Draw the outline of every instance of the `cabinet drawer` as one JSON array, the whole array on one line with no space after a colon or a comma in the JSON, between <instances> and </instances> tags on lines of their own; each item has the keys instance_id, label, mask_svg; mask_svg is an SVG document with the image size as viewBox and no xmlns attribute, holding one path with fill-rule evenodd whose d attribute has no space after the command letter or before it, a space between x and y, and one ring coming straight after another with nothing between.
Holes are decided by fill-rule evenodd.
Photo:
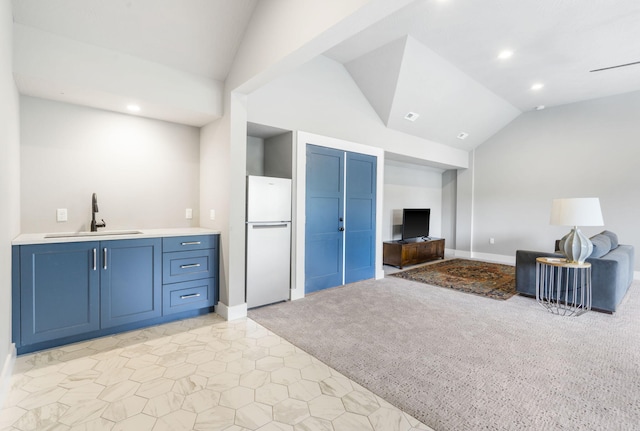
<instances>
[{"instance_id":1,"label":"cabinet drawer","mask_svg":"<svg viewBox=\"0 0 640 431\"><path fill-rule=\"evenodd\" d=\"M196 235L193 236L167 237L163 238L163 252L171 252L195 250L208 249L217 247L216 235Z\"/></svg>"},{"instance_id":2,"label":"cabinet drawer","mask_svg":"<svg viewBox=\"0 0 640 431\"><path fill-rule=\"evenodd\" d=\"M210 249L206 250L198 250L181 252L163 253L163 284L175 283L177 282L207 278L214 276L214 257L216 254L214 250Z\"/></svg>"},{"instance_id":3,"label":"cabinet drawer","mask_svg":"<svg viewBox=\"0 0 640 431\"><path fill-rule=\"evenodd\" d=\"M163 286L163 315L213 306L216 301L214 289L214 278L198 280L167 285Z\"/></svg>"}]
</instances>

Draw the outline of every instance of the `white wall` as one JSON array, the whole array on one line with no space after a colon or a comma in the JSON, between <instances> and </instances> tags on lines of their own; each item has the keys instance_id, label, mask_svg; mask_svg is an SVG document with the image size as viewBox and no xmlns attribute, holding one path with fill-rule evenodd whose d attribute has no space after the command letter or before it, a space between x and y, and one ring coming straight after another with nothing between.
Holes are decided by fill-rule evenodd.
<instances>
[{"instance_id":1,"label":"white wall","mask_svg":"<svg viewBox=\"0 0 640 431\"><path fill-rule=\"evenodd\" d=\"M221 119L202 128L200 138L200 186L201 226L221 231L220 268L220 296L219 307L215 310L224 317L230 320L246 315L244 272L245 230L245 191L247 158L246 145L247 134L244 96L227 93L225 100L225 114ZM233 134L236 138L243 137L241 145L231 145ZM215 210L215 220L211 219L209 215L211 210Z\"/></svg>"},{"instance_id":2,"label":"white wall","mask_svg":"<svg viewBox=\"0 0 640 431\"><path fill-rule=\"evenodd\" d=\"M568 232L570 228L548 225L552 198L577 197L600 197L605 226L581 228L586 234L592 235L606 228L618 234L621 243L634 245L636 249L635 271L640 270L640 226L637 221L640 210L640 170L638 166L640 155L638 114L640 110L640 92L636 92L525 113L475 150L473 207L473 251L513 256L517 249L552 251L555 240ZM495 245L489 244L489 237L495 237Z\"/></svg>"},{"instance_id":3,"label":"white wall","mask_svg":"<svg viewBox=\"0 0 640 431\"><path fill-rule=\"evenodd\" d=\"M96 216L105 220L109 229L178 227L199 226L199 132L198 128L35 98L21 96L21 183L22 233L89 230L91 217L91 194L97 193L100 212ZM67 208L68 222L56 222L56 208ZM185 208L193 208L193 220L185 219Z\"/></svg>"},{"instance_id":4,"label":"white wall","mask_svg":"<svg viewBox=\"0 0 640 431\"><path fill-rule=\"evenodd\" d=\"M223 118L202 128L200 135L200 183L202 192L200 198L200 214L201 226L222 231L221 240L219 276L220 280L220 301L229 305L228 278L229 259L228 254L228 234L229 216L228 207L230 198L229 153L229 146L224 144L229 140L229 131L227 117ZM210 213L212 209L215 213L215 219L210 219Z\"/></svg>"},{"instance_id":5,"label":"white wall","mask_svg":"<svg viewBox=\"0 0 640 431\"><path fill-rule=\"evenodd\" d=\"M245 236L244 232L247 119L247 94L278 76L319 55L334 45L405 5L413 0L399 0L392 2L385 0L333 0L320 4L311 0L282 0L258 3L225 83L224 114L222 118L206 126L201 137L201 212L217 206L216 214L221 213L226 225L221 225L216 216L215 222L202 217L202 225L208 227L218 227L222 234L222 272L226 278L221 278L221 311L228 319L246 315L245 292ZM269 29L279 29L275 33ZM226 183L228 189L222 190Z\"/></svg>"},{"instance_id":6,"label":"white wall","mask_svg":"<svg viewBox=\"0 0 640 431\"><path fill-rule=\"evenodd\" d=\"M467 168L468 152L385 128L384 124L355 83L343 65L325 57L320 56L295 70L273 81L250 94L248 101L248 117L249 121L290 130L302 130L308 132L378 147L389 152L431 161L435 166L447 168Z\"/></svg>"},{"instance_id":7,"label":"white wall","mask_svg":"<svg viewBox=\"0 0 640 431\"><path fill-rule=\"evenodd\" d=\"M441 237L446 238L446 248L452 249L456 249L456 224L457 202L457 171L453 170L448 170L442 173L442 220Z\"/></svg>"},{"instance_id":8,"label":"white wall","mask_svg":"<svg viewBox=\"0 0 640 431\"><path fill-rule=\"evenodd\" d=\"M441 237L442 215L442 170L404 162L386 159L385 163L382 240L401 239L402 212L403 208L430 208L430 236Z\"/></svg>"},{"instance_id":9,"label":"white wall","mask_svg":"<svg viewBox=\"0 0 640 431\"><path fill-rule=\"evenodd\" d=\"M11 373L12 363L15 353L11 340L11 240L20 233L20 145L20 127L19 96L12 76L12 20L11 1L0 1L0 117L2 125L0 127L0 198L2 209L0 213L0 409L8 388L8 381Z\"/></svg>"},{"instance_id":10,"label":"white wall","mask_svg":"<svg viewBox=\"0 0 640 431\"><path fill-rule=\"evenodd\" d=\"M253 175L260 176L264 175L264 159L265 155L264 150L265 148L264 143L264 139L251 136L247 136L247 167L246 169L247 175Z\"/></svg>"},{"instance_id":11,"label":"white wall","mask_svg":"<svg viewBox=\"0 0 640 431\"><path fill-rule=\"evenodd\" d=\"M288 132L283 134L266 139L264 143L264 174L267 176L292 179L293 159L293 132Z\"/></svg>"},{"instance_id":12,"label":"white wall","mask_svg":"<svg viewBox=\"0 0 640 431\"><path fill-rule=\"evenodd\" d=\"M472 251L473 221L474 185L474 165L475 149L468 153L469 160L467 169L461 169L457 171L456 186L457 186L456 195L456 208L455 227L456 237L455 250L468 252Z\"/></svg>"}]
</instances>

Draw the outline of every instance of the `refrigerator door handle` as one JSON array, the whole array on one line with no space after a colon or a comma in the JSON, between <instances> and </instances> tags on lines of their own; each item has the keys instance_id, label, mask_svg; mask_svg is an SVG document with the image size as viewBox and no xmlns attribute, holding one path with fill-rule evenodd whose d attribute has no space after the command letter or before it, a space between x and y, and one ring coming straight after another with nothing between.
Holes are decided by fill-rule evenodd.
<instances>
[{"instance_id":1,"label":"refrigerator door handle","mask_svg":"<svg viewBox=\"0 0 640 431\"><path fill-rule=\"evenodd\" d=\"M256 229L273 228L282 227L283 228L288 227L288 223L262 223L260 224L251 224L251 228Z\"/></svg>"}]
</instances>

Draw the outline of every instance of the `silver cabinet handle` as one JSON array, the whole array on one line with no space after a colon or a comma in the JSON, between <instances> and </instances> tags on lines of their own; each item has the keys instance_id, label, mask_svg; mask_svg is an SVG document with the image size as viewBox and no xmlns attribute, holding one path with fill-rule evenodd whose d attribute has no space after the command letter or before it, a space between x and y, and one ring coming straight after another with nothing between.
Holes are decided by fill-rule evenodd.
<instances>
[{"instance_id":1,"label":"silver cabinet handle","mask_svg":"<svg viewBox=\"0 0 640 431\"><path fill-rule=\"evenodd\" d=\"M93 270L95 271L97 268L97 249L95 248L93 248Z\"/></svg>"},{"instance_id":2,"label":"silver cabinet handle","mask_svg":"<svg viewBox=\"0 0 640 431\"><path fill-rule=\"evenodd\" d=\"M202 266L198 263L194 263L196 264L189 264L181 265L180 267L181 269L192 268L198 267Z\"/></svg>"},{"instance_id":3,"label":"silver cabinet handle","mask_svg":"<svg viewBox=\"0 0 640 431\"><path fill-rule=\"evenodd\" d=\"M107 247L103 248L103 269L107 269Z\"/></svg>"},{"instance_id":4,"label":"silver cabinet handle","mask_svg":"<svg viewBox=\"0 0 640 431\"><path fill-rule=\"evenodd\" d=\"M196 293L192 294L182 295L181 294L180 299L187 299L195 297L200 297L200 293Z\"/></svg>"},{"instance_id":5,"label":"silver cabinet handle","mask_svg":"<svg viewBox=\"0 0 640 431\"><path fill-rule=\"evenodd\" d=\"M192 245L199 245L202 243L199 241L193 241L189 242L181 242L182 247L183 246Z\"/></svg>"}]
</instances>

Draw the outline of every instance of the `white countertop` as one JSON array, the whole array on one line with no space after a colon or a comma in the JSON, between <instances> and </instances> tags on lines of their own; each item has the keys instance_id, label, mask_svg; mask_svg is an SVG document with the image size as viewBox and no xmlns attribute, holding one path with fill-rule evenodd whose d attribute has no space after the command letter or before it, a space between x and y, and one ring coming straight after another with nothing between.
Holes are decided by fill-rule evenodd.
<instances>
[{"instance_id":1,"label":"white countertop","mask_svg":"<svg viewBox=\"0 0 640 431\"><path fill-rule=\"evenodd\" d=\"M12 245L19 245L42 244L113 240L130 239L137 239L163 237L200 235L213 234L219 234L220 232L215 230L204 228L165 228L161 229L138 229L116 230L106 230L95 232L81 232L77 233L69 232L41 233L21 234L12 241Z\"/></svg>"}]
</instances>

